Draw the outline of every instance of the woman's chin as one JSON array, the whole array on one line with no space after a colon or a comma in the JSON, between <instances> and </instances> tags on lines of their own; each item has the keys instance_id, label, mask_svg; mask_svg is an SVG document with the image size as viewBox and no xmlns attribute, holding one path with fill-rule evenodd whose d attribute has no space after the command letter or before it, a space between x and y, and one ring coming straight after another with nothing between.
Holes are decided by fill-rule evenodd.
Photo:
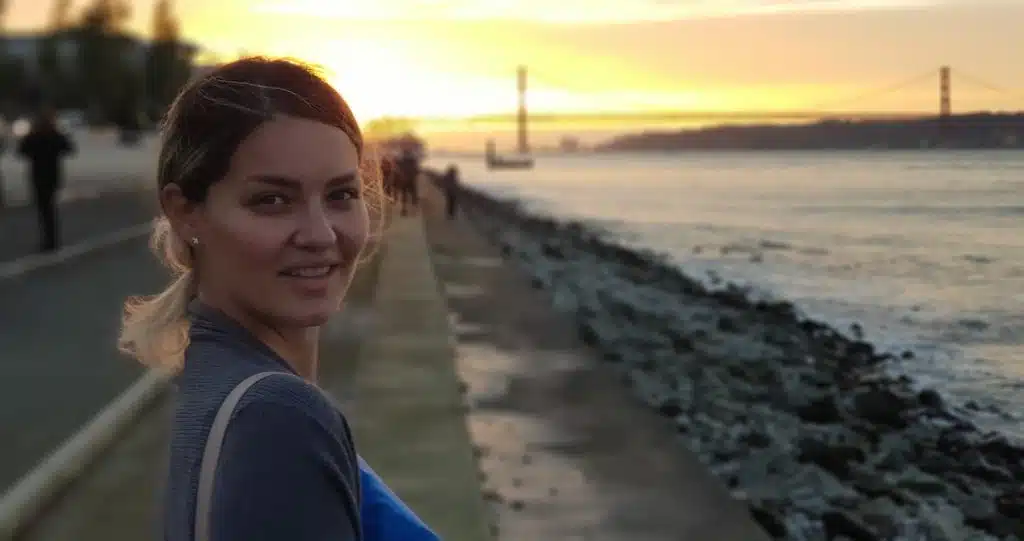
<instances>
[{"instance_id":1,"label":"woman's chin","mask_svg":"<svg viewBox=\"0 0 1024 541\"><path fill-rule=\"evenodd\" d=\"M315 305L296 306L286 312L284 319L288 320L290 326L304 328L321 326L327 323L330 319L338 310L338 303L312 303Z\"/></svg>"}]
</instances>

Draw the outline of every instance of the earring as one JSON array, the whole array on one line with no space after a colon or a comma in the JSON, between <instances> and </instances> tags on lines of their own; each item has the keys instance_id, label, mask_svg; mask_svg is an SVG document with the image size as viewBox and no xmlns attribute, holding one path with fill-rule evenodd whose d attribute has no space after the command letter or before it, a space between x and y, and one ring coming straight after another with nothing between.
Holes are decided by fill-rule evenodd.
<instances>
[{"instance_id":1,"label":"earring","mask_svg":"<svg viewBox=\"0 0 1024 541\"><path fill-rule=\"evenodd\" d=\"M191 236L190 242L193 246L197 246L199 245L199 241L198 237L194 236L192 238Z\"/></svg>"}]
</instances>

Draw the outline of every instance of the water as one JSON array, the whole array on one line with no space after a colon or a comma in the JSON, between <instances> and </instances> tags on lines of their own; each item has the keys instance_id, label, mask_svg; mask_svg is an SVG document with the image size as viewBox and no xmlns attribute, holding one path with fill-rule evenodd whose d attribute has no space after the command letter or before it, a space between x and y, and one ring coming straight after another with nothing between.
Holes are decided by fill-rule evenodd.
<instances>
[{"instance_id":1,"label":"water","mask_svg":"<svg viewBox=\"0 0 1024 541\"><path fill-rule=\"evenodd\" d=\"M693 278L706 278L710 270L727 280L749 284L762 292L794 301L807 314L845 329L855 321L862 325L867 338L889 351L911 350L917 355L899 366L926 384L946 391L953 400L995 406L1018 419L980 413L983 424L1024 437L1024 153L994 152L694 152L667 154L541 156L535 170L487 172L480 159L435 157L433 165L459 164L466 182L494 193L523 199L531 208L555 215L593 221L615 232L634 245L667 253Z\"/></svg>"}]
</instances>

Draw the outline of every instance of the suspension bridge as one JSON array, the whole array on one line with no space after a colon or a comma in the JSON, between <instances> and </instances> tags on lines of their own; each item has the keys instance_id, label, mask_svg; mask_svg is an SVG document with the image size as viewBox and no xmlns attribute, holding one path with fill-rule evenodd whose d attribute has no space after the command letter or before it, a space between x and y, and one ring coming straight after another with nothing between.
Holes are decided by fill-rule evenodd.
<instances>
[{"instance_id":1,"label":"suspension bridge","mask_svg":"<svg viewBox=\"0 0 1024 541\"><path fill-rule=\"evenodd\" d=\"M931 69L897 81L834 99L811 104L799 110L761 111L721 111L675 110L635 112L553 113L529 113L529 124L582 121L638 122L709 121L758 121L771 122L829 120L864 121L869 120L908 120L934 118L947 119L961 113L982 113L977 107L954 113L954 81L958 90L967 88L975 96L986 96L989 102L1000 104L999 111L990 110L986 112L1024 112L1024 89L1016 89L994 84L949 65ZM935 92L935 108L930 110L890 110L884 111L858 110L863 104L876 103L885 98L897 97L910 91L919 92L926 88L933 88ZM413 120L435 123L456 122L507 123L520 121L523 112L510 109L508 113L481 115L459 118L421 117Z\"/></svg>"}]
</instances>

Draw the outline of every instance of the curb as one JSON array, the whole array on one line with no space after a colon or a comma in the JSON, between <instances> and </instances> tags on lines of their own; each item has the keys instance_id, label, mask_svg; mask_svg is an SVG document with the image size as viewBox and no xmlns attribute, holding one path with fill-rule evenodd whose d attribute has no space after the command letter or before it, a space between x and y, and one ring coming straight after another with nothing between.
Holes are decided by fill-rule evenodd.
<instances>
[{"instance_id":1,"label":"curb","mask_svg":"<svg viewBox=\"0 0 1024 541\"><path fill-rule=\"evenodd\" d=\"M10 540L41 513L50 502L70 483L82 474L140 415L151 404L168 388L170 379L165 373L151 369L102 410L86 425L66 441L35 468L26 474L0 498L0 540Z\"/></svg>"},{"instance_id":2,"label":"curb","mask_svg":"<svg viewBox=\"0 0 1024 541\"><path fill-rule=\"evenodd\" d=\"M150 222L131 226L82 241L60 249L55 252L29 255L4 263L0 263L0 280L13 278L43 268L65 263L75 258L97 250L110 247L145 236L152 230Z\"/></svg>"}]
</instances>

